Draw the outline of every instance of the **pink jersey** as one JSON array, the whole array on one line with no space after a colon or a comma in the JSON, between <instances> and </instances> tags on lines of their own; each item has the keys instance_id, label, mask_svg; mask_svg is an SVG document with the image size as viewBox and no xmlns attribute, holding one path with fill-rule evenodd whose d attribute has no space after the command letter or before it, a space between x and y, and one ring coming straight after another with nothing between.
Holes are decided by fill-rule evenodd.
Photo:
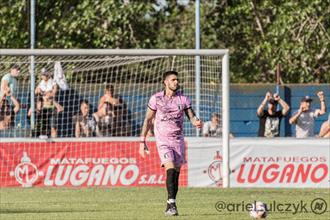
<instances>
[{"instance_id":1,"label":"pink jersey","mask_svg":"<svg viewBox=\"0 0 330 220\"><path fill-rule=\"evenodd\" d=\"M155 136L157 141L169 141L177 139L183 139L183 125L185 110L191 108L191 102L189 98L185 96L180 92L177 92L175 96L170 97L166 96L164 90L153 95L149 100L148 107L156 112L154 127Z\"/></svg>"}]
</instances>

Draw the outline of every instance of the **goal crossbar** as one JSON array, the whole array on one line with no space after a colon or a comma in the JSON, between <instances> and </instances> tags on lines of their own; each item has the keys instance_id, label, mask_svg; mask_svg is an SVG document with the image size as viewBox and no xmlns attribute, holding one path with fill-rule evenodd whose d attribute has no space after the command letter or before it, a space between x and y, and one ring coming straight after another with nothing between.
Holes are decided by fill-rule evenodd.
<instances>
[{"instance_id":1,"label":"goal crossbar","mask_svg":"<svg viewBox=\"0 0 330 220\"><path fill-rule=\"evenodd\" d=\"M229 49L204 49L200 50L192 49L0 49L0 56L34 56L32 55L39 56L72 56L95 55L117 55L134 56L138 55L143 56L152 56L159 55L163 56L180 55L206 56L223 56L229 53Z\"/></svg>"}]
</instances>

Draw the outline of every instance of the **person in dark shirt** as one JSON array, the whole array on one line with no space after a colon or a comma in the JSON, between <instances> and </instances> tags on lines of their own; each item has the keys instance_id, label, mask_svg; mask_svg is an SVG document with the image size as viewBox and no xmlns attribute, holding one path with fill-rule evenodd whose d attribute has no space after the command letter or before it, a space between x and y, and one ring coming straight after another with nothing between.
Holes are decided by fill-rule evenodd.
<instances>
[{"instance_id":1,"label":"person in dark shirt","mask_svg":"<svg viewBox=\"0 0 330 220\"><path fill-rule=\"evenodd\" d=\"M86 100L81 100L80 103L80 112L76 115L74 116L73 121L75 125L75 137L79 138L80 137L93 137L96 129L96 124L95 120L93 116L89 114L89 102Z\"/></svg>"},{"instance_id":2,"label":"person in dark shirt","mask_svg":"<svg viewBox=\"0 0 330 220\"><path fill-rule=\"evenodd\" d=\"M267 137L269 138L276 137L280 136L280 123L283 116L286 116L290 108L286 102L280 98L279 94L276 93L272 96L271 92L267 92L264 99L260 105L257 111L257 114L259 118L259 129L258 136L261 137ZM282 108L282 110L277 110L277 105L280 104ZM264 108L268 102L268 107L266 111Z\"/></svg>"}]
</instances>

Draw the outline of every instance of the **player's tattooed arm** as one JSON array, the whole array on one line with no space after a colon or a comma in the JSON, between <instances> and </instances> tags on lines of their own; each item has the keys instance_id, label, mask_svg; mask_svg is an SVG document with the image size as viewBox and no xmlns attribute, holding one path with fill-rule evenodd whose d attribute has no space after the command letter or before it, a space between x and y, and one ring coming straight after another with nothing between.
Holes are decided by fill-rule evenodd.
<instances>
[{"instance_id":1,"label":"player's tattooed arm","mask_svg":"<svg viewBox=\"0 0 330 220\"><path fill-rule=\"evenodd\" d=\"M202 126L202 121L197 117L192 109L193 108L189 108L185 110L185 113L186 115L194 126L198 128L201 128Z\"/></svg>"}]
</instances>

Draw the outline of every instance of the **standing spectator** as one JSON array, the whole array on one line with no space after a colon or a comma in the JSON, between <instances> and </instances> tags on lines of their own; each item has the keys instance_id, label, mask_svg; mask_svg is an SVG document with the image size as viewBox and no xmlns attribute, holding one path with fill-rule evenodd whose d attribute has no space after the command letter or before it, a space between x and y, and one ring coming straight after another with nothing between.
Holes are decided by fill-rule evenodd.
<instances>
[{"instance_id":1,"label":"standing spectator","mask_svg":"<svg viewBox=\"0 0 330 220\"><path fill-rule=\"evenodd\" d=\"M86 100L82 100L80 103L80 111L76 117L75 115L73 120L75 124L75 137L90 137L94 136L96 125L94 118L89 113L89 102Z\"/></svg>"},{"instance_id":2,"label":"standing spectator","mask_svg":"<svg viewBox=\"0 0 330 220\"><path fill-rule=\"evenodd\" d=\"M2 77L1 81L0 90L0 99L1 101L3 97L6 90L7 92L7 88L11 89L10 90L10 94L16 95L17 81L17 79L15 79L19 76L20 70L20 69L19 65L15 64L14 63L11 67L10 72Z\"/></svg>"},{"instance_id":3,"label":"standing spectator","mask_svg":"<svg viewBox=\"0 0 330 220\"><path fill-rule=\"evenodd\" d=\"M328 120L322 123L319 134L319 137L330 138L330 114L329 112L328 119Z\"/></svg>"},{"instance_id":4,"label":"standing spectator","mask_svg":"<svg viewBox=\"0 0 330 220\"><path fill-rule=\"evenodd\" d=\"M57 138L57 115L64 110L62 106L54 100L53 94L50 90L49 92L47 92L42 96L38 95L37 97L36 110L36 136L43 135L49 136L49 135L53 138ZM29 109L28 116L31 116L32 112L32 109Z\"/></svg>"},{"instance_id":5,"label":"standing spectator","mask_svg":"<svg viewBox=\"0 0 330 220\"><path fill-rule=\"evenodd\" d=\"M290 108L286 102L280 98L279 94L275 93L272 98L272 94L269 92L267 92L264 99L257 110L257 114L259 118L259 129L258 136L261 137L269 137L267 138L275 137L279 137L280 135L280 123L283 116L286 116ZM282 110L276 111L278 103L282 106ZM265 106L268 101L268 106L267 110L264 110Z\"/></svg>"},{"instance_id":6,"label":"standing spectator","mask_svg":"<svg viewBox=\"0 0 330 220\"><path fill-rule=\"evenodd\" d=\"M321 109L311 109L311 105L312 99L308 96L303 97L300 103L300 107L298 111L297 110L289 120L290 124L296 124L296 137L299 138L305 138L314 136L314 130L315 118L326 113L326 108L325 99L323 91L321 91L317 93L317 97L318 96L320 101Z\"/></svg>"},{"instance_id":7,"label":"standing spectator","mask_svg":"<svg viewBox=\"0 0 330 220\"><path fill-rule=\"evenodd\" d=\"M57 86L53 79L51 77L51 73L45 68L44 67L41 71L41 79L42 79L38 85L35 90L35 94L38 95L43 95L46 93L48 93L54 97L55 97L57 90Z\"/></svg>"},{"instance_id":8,"label":"standing spectator","mask_svg":"<svg viewBox=\"0 0 330 220\"><path fill-rule=\"evenodd\" d=\"M16 96L12 95L11 90L10 91L9 87L6 87L4 93L4 95L2 99L0 99L0 130L5 130L10 128L14 126L14 124L15 116L20 109L20 105L18 101L15 97ZM14 105L14 109L10 104L10 103L6 98L6 97L10 97L10 99Z\"/></svg>"}]
</instances>

